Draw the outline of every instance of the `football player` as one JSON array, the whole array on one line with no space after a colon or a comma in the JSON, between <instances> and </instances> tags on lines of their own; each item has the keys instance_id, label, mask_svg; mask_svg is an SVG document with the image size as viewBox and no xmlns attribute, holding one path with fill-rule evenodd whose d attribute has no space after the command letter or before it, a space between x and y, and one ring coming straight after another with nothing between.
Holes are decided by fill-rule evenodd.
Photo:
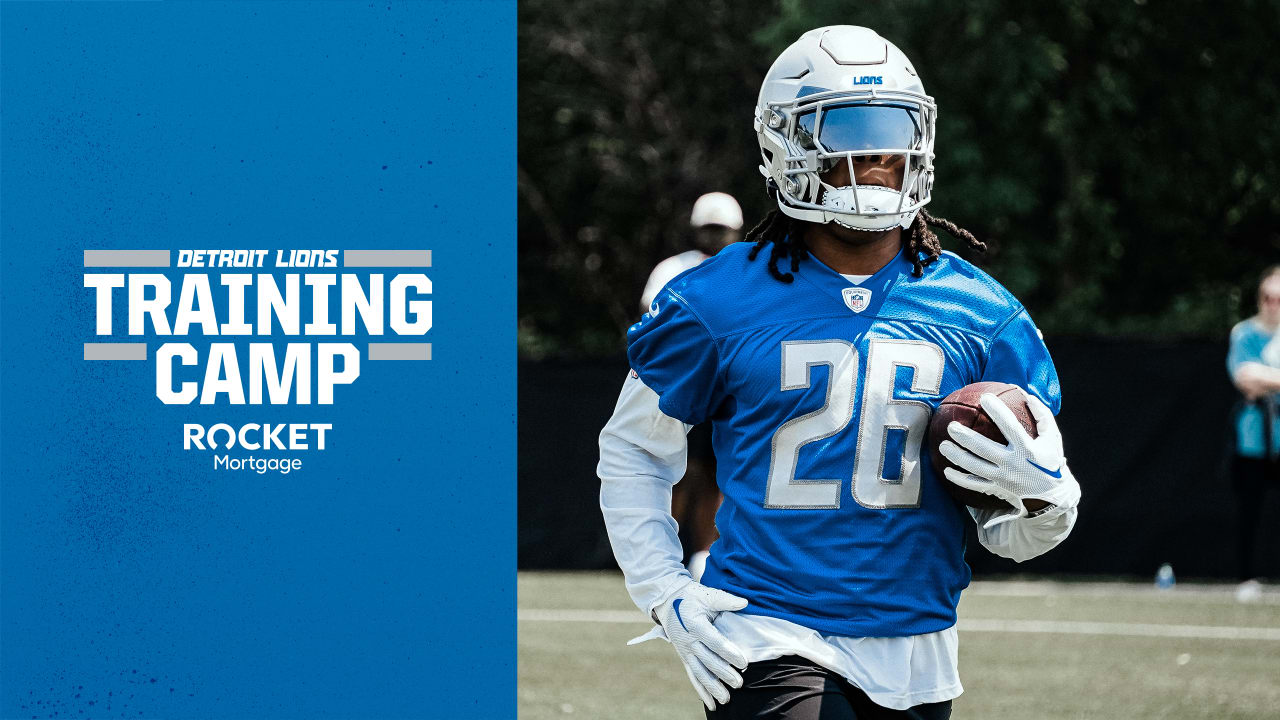
<instances>
[{"instance_id":1,"label":"football player","mask_svg":"<svg viewBox=\"0 0 1280 720\"><path fill-rule=\"evenodd\" d=\"M963 559L965 522L976 521L982 545L1019 562L1051 549L1071 532L1080 490L1066 464L1054 416L1061 400L1057 374L1039 333L1019 301L983 271L941 248L929 225L942 227L980 249L973 235L924 211L932 190L936 107L906 55L871 29L835 25L806 32L776 60L764 80L754 117L767 185L778 206L740 242L671 281L628 335L631 371L600 441L601 508L631 598L659 624L649 636L671 641L710 718L946 718L962 689L957 668L956 604L971 575ZM671 486L684 473L686 428L710 419L724 501L716 517L720 533L700 583L686 572L670 509ZM940 450L955 466L939 477L921 447L932 410L951 391L982 380L1023 386L1039 432L1032 439L1000 401L986 395L981 402L1009 442L1001 445L953 422ZM975 510L958 505L944 490L947 481L1004 499L1007 510Z\"/></svg>"}]
</instances>

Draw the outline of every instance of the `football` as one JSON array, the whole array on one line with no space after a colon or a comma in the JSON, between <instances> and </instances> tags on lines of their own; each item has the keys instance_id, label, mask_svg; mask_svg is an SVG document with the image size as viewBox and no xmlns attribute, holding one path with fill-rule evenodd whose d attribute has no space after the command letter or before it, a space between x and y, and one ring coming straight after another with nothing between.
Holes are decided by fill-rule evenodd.
<instances>
[{"instance_id":1,"label":"football","mask_svg":"<svg viewBox=\"0 0 1280 720\"><path fill-rule=\"evenodd\" d=\"M953 498L968 506L981 509L1012 509L1009 504L998 498L957 486L946 479L944 472L945 468L955 467L937 450L941 442L948 439L947 426L952 421L958 422L997 442L1007 445L1007 440L980 404L981 395L988 393L993 394L1011 409L1022 425L1032 437L1036 436L1035 422L1025 401L1023 390L1015 385L997 382L979 382L962 387L945 397L932 416L928 431L928 445L934 467L938 475Z\"/></svg>"}]
</instances>

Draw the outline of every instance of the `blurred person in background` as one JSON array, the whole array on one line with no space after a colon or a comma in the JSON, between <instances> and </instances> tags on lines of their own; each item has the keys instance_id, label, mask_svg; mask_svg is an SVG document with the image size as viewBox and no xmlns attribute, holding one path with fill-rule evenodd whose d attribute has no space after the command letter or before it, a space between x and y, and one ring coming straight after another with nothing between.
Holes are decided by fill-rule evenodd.
<instances>
[{"instance_id":1,"label":"blurred person in background","mask_svg":"<svg viewBox=\"0 0 1280 720\"><path fill-rule=\"evenodd\" d=\"M712 444L710 423L702 423L692 428L688 435L688 462L684 478L672 489L672 514L678 524L687 567L695 580L701 577L711 545L718 536L715 525L715 515L722 499L715 478L715 460ZM663 260L651 272L641 297L642 313L647 312L658 293L676 276L698 265L724 248L740 239L743 217L740 205L731 195L721 192L712 192L700 196L694 204L690 219L694 234L694 248Z\"/></svg>"},{"instance_id":2,"label":"blurred person in background","mask_svg":"<svg viewBox=\"0 0 1280 720\"><path fill-rule=\"evenodd\" d=\"M743 221L742 211L736 200L731 195L721 192L710 192L699 197L693 207L690 220L694 233L694 248L665 259L655 266L648 279L641 297L641 313L647 312L653 300L665 285L679 274L696 266L729 245L739 240Z\"/></svg>"},{"instance_id":3,"label":"blurred person in background","mask_svg":"<svg viewBox=\"0 0 1280 720\"><path fill-rule=\"evenodd\" d=\"M1280 265L1269 267L1262 275L1257 292L1258 314L1235 325L1231 332L1227 366L1233 383L1244 397L1235 414L1235 443L1232 465L1232 482L1238 505L1237 556L1240 583L1236 598L1246 603L1261 597L1261 585L1255 577L1254 551L1264 496L1268 488L1280 487L1280 430L1278 426L1277 401L1280 397Z\"/></svg>"}]
</instances>

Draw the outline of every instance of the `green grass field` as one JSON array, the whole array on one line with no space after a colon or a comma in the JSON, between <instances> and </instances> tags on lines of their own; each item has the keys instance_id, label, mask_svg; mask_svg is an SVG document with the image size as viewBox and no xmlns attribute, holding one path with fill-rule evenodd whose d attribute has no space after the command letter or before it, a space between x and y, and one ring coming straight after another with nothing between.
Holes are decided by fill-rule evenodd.
<instances>
[{"instance_id":1,"label":"green grass field","mask_svg":"<svg viewBox=\"0 0 1280 720\"><path fill-rule=\"evenodd\" d=\"M954 703L954 718L1012 719L1069 718L1280 718L1280 595L1271 589L1258 604L1236 604L1230 586L1180 586L1164 593L1136 583L976 582L965 592L960 607L960 670L967 691ZM519 575L519 709L522 720L581 718L648 718L670 720L702 718L701 706L669 644L658 641L627 647L626 641L650 629L649 621L630 603L617 573L525 573Z\"/></svg>"}]
</instances>

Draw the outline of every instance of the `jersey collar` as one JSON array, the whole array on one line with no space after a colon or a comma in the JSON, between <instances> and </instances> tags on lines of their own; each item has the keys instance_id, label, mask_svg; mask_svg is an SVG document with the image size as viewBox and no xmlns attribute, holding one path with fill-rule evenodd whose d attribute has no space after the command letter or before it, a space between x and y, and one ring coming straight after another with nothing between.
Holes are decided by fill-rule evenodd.
<instances>
[{"instance_id":1,"label":"jersey collar","mask_svg":"<svg viewBox=\"0 0 1280 720\"><path fill-rule=\"evenodd\" d=\"M872 292L866 310L858 314L866 316L878 315L879 309L898 280L910 273L913 267L906 255L905 249L900 249L898 253L884 266L860 284L856 286ZM843 291L855 285L816 257L810 254L808 258L813 264L807 268L802 266L797 276L814 285L845 311L850 312L844 301Z\"/></svg>"}]
</instances>

